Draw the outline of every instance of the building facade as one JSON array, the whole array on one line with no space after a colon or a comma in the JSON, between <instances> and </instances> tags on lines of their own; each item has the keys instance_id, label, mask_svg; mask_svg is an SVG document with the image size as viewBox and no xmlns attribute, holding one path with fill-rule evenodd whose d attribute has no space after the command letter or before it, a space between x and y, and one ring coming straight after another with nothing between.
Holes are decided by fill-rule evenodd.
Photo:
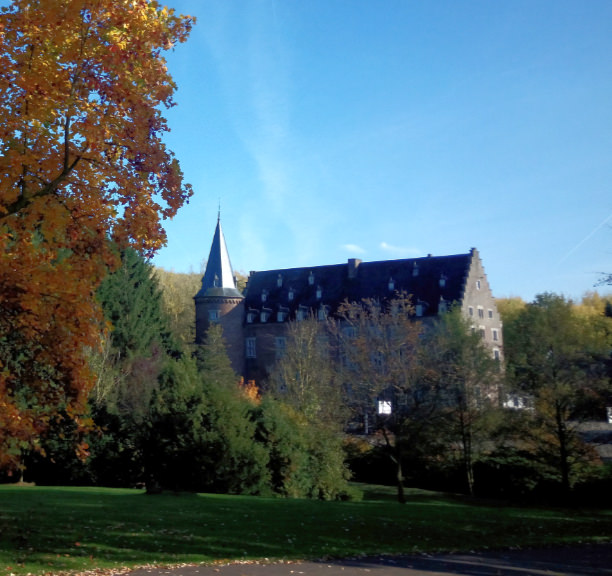
<instances>
[{"instance_id":1,"label":"building facade","mask_svg":"<svg viewBox=\"0 0 612 576\"><path fill-rule=\"evenodd\" d=\"M288 323L312 316L321 320L334 316L343 302L359 302L365 299L373 299L383 304L401 293L411 295L417 318L432 319L457 304L474 329L479 332L495 358L503 360L502 323L478 251L474 248L464 254L369 262L353 259L341 264L250 272L244 296L237 290L224 238L218 221L201 289L195 297L196 315L196 339L201 342L210 321L222 324L230 358L235 371L247 380L263 382L277 358L283 354Z\"/></svg>"}]
</instances>

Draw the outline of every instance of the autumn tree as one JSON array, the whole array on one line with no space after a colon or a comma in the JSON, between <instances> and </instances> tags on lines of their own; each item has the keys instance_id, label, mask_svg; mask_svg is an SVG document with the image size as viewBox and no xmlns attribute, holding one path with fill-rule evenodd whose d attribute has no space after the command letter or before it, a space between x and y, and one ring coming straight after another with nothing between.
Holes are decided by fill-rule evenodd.
<instances>
[{"instance_id":1,"label":"autumn tree","mask_svg":"<svg viewBox=\"0 0 612 576\"><path fill-rule=\"evenodd\" d=\"M88 357L91 350L97 348L104 321L93 296L102 277L119 262L108 239L150 254L166 242L161 220L172 217L190 195L176 160L161 139L168 129L162 111L173 104L174 85L161 53L187 38L192 19L176 15L153 0L13 0L0 14L0 328L0 466L14 465L21 450L33 447L60 410L78 422L95 379Z\"/></svg>"},{"instance_id":2,"label":"autumn tree","mask_svg":"<svg viewBox=\"0 0 612 576\"><path fill-rule=\"evenodd\" d=\"M528 426L522 430L520 440L541 465L545 475L555 478L563 491L567 492L580 477L581 471L596 460L593 451L580 438L579 423L586 418L605 419L605 400L611 390L608 372L610 348L610 319L604 316L602 311L595 322L577 312L572 302L556 294L540 294L510 322L505 322L504 335L507 366L516 391L528 398L533 408L529 415Z\"/></svg>"},{"instance_id":3,"label":"autumn tree","mask_svg":"<svg viewBox=\"0 0 612 576\"><path fill-rule=\"evenodd\" d=\"M402 465L404 447L414 429L411 425L415 412L418 396L416 392L419 379L418 349L419 337L423 328L421 323L415 319L413 307L409 296L400 294L389 302L383 303L373 300L366 300L356 303L345 303L341 306L335 326L336 341L339 347L338 354L342 367L342 377L347 389L348 401L354 410L364 418L365 433L370 429L380 431L388 448L388 452L395 465L399 501L404 502L403 480L404 476Z\"/></svg>"},{"instance_id":4,"label":"autumn tree","mask_svg":"<svg viewBox=\"0 0 612 576\"><path fill-rule=\"evenodd\" d=\"M343 429L348 414L346 410L342 384L332 352L331 335L328 322L323 322L312 316L305 319L288 323L285 338L285 346L275 364L269 378L270 387L281 401L290 405L312 423L319 427L326 426L334 430Z\"/></svg>"}]
</instances>

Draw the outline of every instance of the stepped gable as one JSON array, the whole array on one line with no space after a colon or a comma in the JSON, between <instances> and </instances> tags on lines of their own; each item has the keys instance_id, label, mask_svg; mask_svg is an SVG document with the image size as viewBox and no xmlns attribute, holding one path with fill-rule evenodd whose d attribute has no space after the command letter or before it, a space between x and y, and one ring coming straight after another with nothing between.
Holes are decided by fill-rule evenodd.
<instances>
[{"instance_id":1,"label":"stepped gable","mask_svg":"<svg viewBox=\"0 0 612 576\"><path fill-rule=\"evenodd\" d=\"M436 315L441 301L447 305L462 301L474 251L457 255L368 262L352 259L345 264L284 269L256 272L250 272L245 299L245 312L258 312L265 308L274 314L283 309L286 313L285 320L295 319L299 309L316 312L324 306L326 313L333 315L343 301L356 302L365 299L375 299L384 302L402 292L411 295L414 305L420 305L422 316ZM259 322L259 316L253 313L249 321L255 323Z\"/></svg>"}]
</instances>

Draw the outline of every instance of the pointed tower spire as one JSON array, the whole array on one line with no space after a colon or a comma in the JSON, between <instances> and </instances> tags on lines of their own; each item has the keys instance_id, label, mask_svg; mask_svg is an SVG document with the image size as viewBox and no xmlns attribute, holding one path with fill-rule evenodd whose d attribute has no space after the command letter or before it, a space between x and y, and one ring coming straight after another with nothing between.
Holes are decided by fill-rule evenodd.
<instances>
[{"instance_id":1,"label":"pointed tower spire","mask_svg":"<svg viewBox=\"0 0 612 576\"><path fill-rule=\"evenodd\" d=\"M219 210L217 223L206 267L205 273L202 279L202 289L198 292L197 297L211 296L242 297L240 293L236 288L233 272L220 220L220 212Z\"/></svg>"}]
</instances>

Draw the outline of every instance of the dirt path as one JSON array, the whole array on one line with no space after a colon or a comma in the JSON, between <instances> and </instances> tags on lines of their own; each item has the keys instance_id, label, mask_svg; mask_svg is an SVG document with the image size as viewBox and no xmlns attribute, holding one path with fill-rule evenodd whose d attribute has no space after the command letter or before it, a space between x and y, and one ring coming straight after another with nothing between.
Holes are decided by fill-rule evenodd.
<instances>
[{"instance_id":1,"label":"dirt path","mask_svg":"<svg viewBox=\"0 0 612 576\"><path fill-rule=\"evenodd\" d=\"M281 563L269 564L240 563L218 566L188 566L170 569L141 569L130 572L128 576L459 576L612 576L612 542L607 544L589 545L576 547L524 550L463 554L387 556L342 560L330 562Z\"/></svg>"}]
</instances>

